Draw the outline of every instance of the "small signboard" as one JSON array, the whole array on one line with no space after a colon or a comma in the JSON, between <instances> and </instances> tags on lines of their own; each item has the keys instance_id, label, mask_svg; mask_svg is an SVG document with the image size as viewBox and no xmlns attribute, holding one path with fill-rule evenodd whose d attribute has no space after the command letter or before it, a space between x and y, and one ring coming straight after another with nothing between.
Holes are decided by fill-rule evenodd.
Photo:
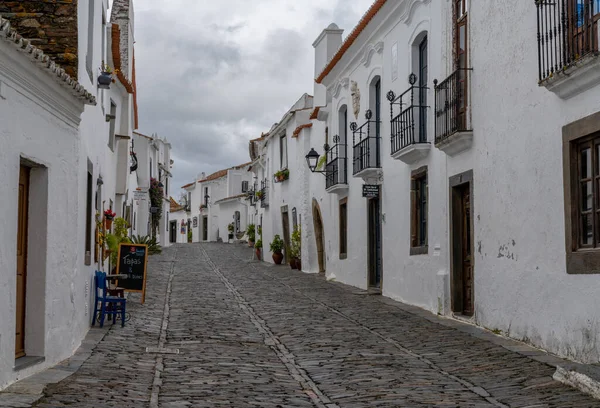
<instances>
[{"instance_id":1,"label":"small signboard","mask_svg":"<svg viewBox=\"0 0 600 408\"><path fill-rule=\"evenodd\" d=\"M195 229L198 225L198 219L197 217L193 217L193 226Z\"/></svg>"},{"instance_id":2,"label":"small signboard","mask_svg":"<svg viewBox=\"0 0 600 408\"><path fill-rule=\"evenodd\" d=\"M378 198L379 196L379 185L373 185L365 184L361 187L363 187L362 192L362 196L366 198Z\"/></svg>"},{"instance_id":3,"label":"small signboard","mask_svg":"<svg viewBox=\"0 0 600 408\"><path fill-rule=\"evenodd\" d=\"M146 276L148 249L147 245L141 244L125 243L121 243L118 250L117 267L117 274L125 274L128 278L117 281L117 286L122 288L126 291L133 292L142 292L142 305L145 300Z\"/></svg>"},{"instance_id":4,"label":"small signboard","mask_svg":"<svg viewBox=\"0 0 600 408\"><path fill-rule=\"evenodd\" d=\"M145 191L136 189L136 190L133 191L133 195L134 195L133 199L139 201L147 201L147 199L148 193Z\"/></svg>"}]
</instances>

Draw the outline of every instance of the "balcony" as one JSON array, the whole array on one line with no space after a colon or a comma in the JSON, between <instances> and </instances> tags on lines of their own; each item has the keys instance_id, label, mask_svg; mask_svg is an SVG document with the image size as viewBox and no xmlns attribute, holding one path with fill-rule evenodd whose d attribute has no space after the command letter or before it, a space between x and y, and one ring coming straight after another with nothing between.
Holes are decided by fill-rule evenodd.
<instances>
[{"instance_id":1,"label":"balcony","mask_svg":"<svg viewBox=\"0 0 600 408\"><path fill-rule=\"evenodd\" d=\"M380 123L375 120L371 120L372 114L371 110L367 110L365 114L366 122L358 128L356 122L350 123L350 128L353 133L353 176L365 179L375 177L381 172L380 149L380 134L379 129Z\"/></svg>"},{"instance_id":2,"label":"balcony","mask_svg":"<svg viewBox=\"0 0 600 408\"><path fill-rule=\"evenodd\" d=\"M468 149L472 146L473 135L469 118L469 103L468 99L471 68L461 68L456 70L447 78L438 84L434 79L435 95L435 146L450 156L454 156Z\"/></svg>"},{"instance_id":3,"label":"balcony","mask_svg":"<svg viewBox=\"0 0 600 408\"><path fill-rule=\"evenodd\" d=\"M326 186L326 191L330 193L337 193L342 192L348 189L347 178L347 145L344 143L340 143L340 138L336 134L333 138L335 145L326 151L326 162L325 166Z\"/></svg>"},{"instance_id":4,"label":"balcony","mask_svg":"<svg viewBox=\"0 0 600 408\"><path fill-rule=\"evenodd\" d=\"M268 180L264 179L266 180L261 181L261 187L260 192L258 197L261 203L261 208L268 208L269 204L268 187Z\"/></svg>"},{"instance_id":5,"label":"balcony","mask_svg":"<svg viewBox=\"0 0 600 408\"><path fill-rule=\"evenodd\" d=\"M538 72L539 78L539 85L543 86L563 99L568 99L600 83L600 70L598 22L600 18L600 3L596 0L535 0L537 11Z\"/></svg>"},{"instance_id":6,"label":"balcony","mask_svg":"<svg viewBox=\"0 0 600 408\"><path fill-rule=\"evenodd\" d=\"M415 86L416 76L411 75L410 79L411 87L398 97L396 97L393 91L388 91L387 98L390 103L391 123L391 156L395 159L400 160L408 164L412 164L425 157L430 153L431 145L427 139L427 107L423 104L427 97L427 92L429 88L422 86ZM394 106L399 105L400 112L394 117ZM415 102L415 92L417 100Z\"/></svg>"}]
</instances>

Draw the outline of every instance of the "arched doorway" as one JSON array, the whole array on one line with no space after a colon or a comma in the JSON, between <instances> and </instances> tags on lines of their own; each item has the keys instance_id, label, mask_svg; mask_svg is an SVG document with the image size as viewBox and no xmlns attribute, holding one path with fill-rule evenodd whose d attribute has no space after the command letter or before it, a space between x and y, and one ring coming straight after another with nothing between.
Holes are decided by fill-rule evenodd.
<instances>
[{"instance_id":1,"label":"arched doorway","mask_svg":"<svg viewBox=\"0 0 600 408\"><path fill-rule=\"evenodd\" d=\"M325 258L324 236L324 232L323 225L320 208L318 202L313 198L312 212L313 216L313 222L315 234L317 251L317 255L319 268L319 273L323 273L326 271Z\"/></svg>"}]
</instances>

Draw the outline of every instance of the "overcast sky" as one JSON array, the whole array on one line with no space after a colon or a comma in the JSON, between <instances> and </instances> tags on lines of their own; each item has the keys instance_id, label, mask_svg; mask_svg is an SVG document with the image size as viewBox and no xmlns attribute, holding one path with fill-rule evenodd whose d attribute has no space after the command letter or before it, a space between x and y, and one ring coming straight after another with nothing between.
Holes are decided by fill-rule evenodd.
<instances>
[{"instance_id":1,"label":"overcast sky","mask_svg":"<svg viewBox=\"0 0 600 408\"><path fill-rule=\"evenodd\" d=\"M258 137L280 118L303 93L313 94L314 70L314 54L312 43L324 28L333 22L344 29L345 38L371 4L371 0L141 0L135 2L135 46L140 132L150 135L155 132L171 141L174 164L172 186L177 188L192 181L201 172L209 173L249 161L248 140ZM178 197L178 190L173 189L171 195Z\"/></svg>"}]
</instances>

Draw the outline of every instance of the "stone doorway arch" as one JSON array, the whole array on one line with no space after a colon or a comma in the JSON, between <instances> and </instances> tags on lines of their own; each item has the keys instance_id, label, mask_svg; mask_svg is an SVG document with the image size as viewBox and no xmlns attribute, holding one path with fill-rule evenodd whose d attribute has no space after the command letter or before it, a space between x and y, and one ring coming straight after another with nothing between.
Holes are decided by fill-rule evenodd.
<instances>
[{"instance_id":1,"label":"stone doorway arch","mask_svg":"<svg viewBox=\"0 0 600 408\"><path fill-rule=\"evenodd\" d=\"M312 207L313 223L315 234L317 251L317 255L319 268L319 273L324 273L326 270L325 256L324 235L324 231L323 224L320 207L317 201L313 197Z\"/></svg>"}]
</instances>

